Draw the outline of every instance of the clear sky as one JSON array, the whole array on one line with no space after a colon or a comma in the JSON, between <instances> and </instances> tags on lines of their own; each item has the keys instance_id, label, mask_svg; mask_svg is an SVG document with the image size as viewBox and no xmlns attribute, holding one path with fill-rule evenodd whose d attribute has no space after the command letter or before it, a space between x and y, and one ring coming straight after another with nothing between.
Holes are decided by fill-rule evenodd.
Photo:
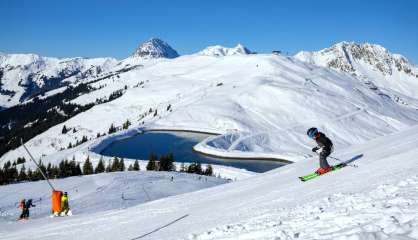
<instances>
[{"instance_id":1,"label":"clear sky","mask_svg":"<svg viewBox=\"0 0 418 240\"><path fill-rule=\"evenodd\" d=\"M143 0L113 0L0 0L0 51L8 53L35 53L46 56L65 57L83 56L88 57L110 56L121 59L130 55L139 43L152 37L158 37L166 41L181 54L195 53L209 45L219 44L231 47L241 43L256 52L269 52L274 49L293 54L301 50L317 50L328 47L339 41L367 42L381 44L392 52L403 54L418 65L418 1L412 0L343 0L307 0L303 1L257 0L248 1L222 0Z\"/></svg>"}]
</instances>

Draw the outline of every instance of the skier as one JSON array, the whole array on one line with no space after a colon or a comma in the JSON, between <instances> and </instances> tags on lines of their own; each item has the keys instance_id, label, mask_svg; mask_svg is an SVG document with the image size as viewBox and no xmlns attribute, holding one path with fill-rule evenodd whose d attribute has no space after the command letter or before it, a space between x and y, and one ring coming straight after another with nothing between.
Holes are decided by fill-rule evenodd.
<instances>
[{"instance_id":1,"label":"skier","mask_svg":"<svg viewBox=\"0 0 418 240\"><path fill-rule=\"evenodd\" d=\"M63 196L61 198L61 216L63 212L66 216L67 215L70 209L69 210L68 195L66 191Z\"/></svg>"},{"instance_id":2,"label":"skier","mask_svg":"<svg viewBox=\"0 0 418 240\"><path fill-rule=\"evenodd\" d=\"M32 207L36 207L37 206L32 204L32 199L30 199L26 202L25 207L25 211L24 218L27 219L29 218L30 214L29 210L31 206Z\"/></svg>"},{"instance_id":3,"label":"skier","mask_svg":"<svg viewBox=\"0 0 418 240\"><path fill-rule=\"evenodd\" d=\"M330 155L333 150L333 144L329 138L323 133L318 131L318 129L314 127L313 127L309 129L308 128L307 134L310 138L314 139L318 145L311 150L314 152L319 153L319 164L320 166L316 171L317 174L323 174L333 170L333 168L329 165L327 161L327 157Z\"/></svg>"},{"instance_id":4,"label":"skier","mask_svg":"<svg viewBox=\"0 0 418 240\"><path fill-rule=\"evenodd\" d=\"M22 211L20 216L18 220L20 220L25 219L25 215L26 203L25 199L23 199L20 201L19 208L21 208Z\"/></svg>"}]
</instances>

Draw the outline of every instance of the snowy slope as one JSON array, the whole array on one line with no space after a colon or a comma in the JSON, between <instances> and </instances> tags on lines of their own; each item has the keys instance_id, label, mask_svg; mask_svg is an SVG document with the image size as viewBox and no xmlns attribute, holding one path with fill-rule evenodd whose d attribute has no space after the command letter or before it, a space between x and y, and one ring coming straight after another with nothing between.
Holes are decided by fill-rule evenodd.
<instances>
[{"instance_id":1,"label":"snowy slope","mask_svg":"<svg viewBox=\"0 0 418 240\"><path fill-rule=\"evenodd\" d=\"M0 106L5 107L10 107L28 99L41 91L48 91L66 85L79 82L87 78L96 76L115 66L118 60L111 58L95 58L91 59L85 58L65 58L61 59L48 57L44 57L34 54L0 54Z\"/></svg>"},{"instance_id":2,"label":"snowy slope","mask_svg":"<svg viewBox=\"0 0 418 240\"><path fill-rule=\"evenodd\" d=\"M335 156L345 160L354 159L359 168L347 167L337 172L331 173L308 182L300 182L297 177L310 172L317 166L317 160L308 159L247 179L191 193L171 197L123 209L112 210L106 213L81 214L70 218L50 219L41 219L23 223L12 223L1 225L0 235L2 239L24 239L27 235L34 239L57 238L64 237L68 239L132 239L141 237L148 239L418 239L418 167L416 157L418 153L418 125L393 134L335 152Z\"/></svg>"},{"instance_id":3,"label":"snowy slope","mask_svg":"<svg viewBox=\"0 0 418 240\"><path fill-rule=\"evenodd\" d=\"M197 54L201 55L212 56L216 56L220 57L223 56L227 56L244 54L251 54L251 51L242 45L240 44L237 45L237 46L233 48L229 48L218 45L212 46L210 46L199 52Z\"/></svg>"},{"instance_id":4,"label":"snowy slope","mask_svg":"<svg viewBox=\"0 0 418 240\"><path fill-rule=\"evenodd\" d=\"M140 204L145 202L152 201L174 195L181 194L226 183L228 181L220 178L201 176L192 174L168 172L139 171L141 172L127 172L103 173L101 174L61 179L51 181L55 188L69 193L70 205L73 214L81 215L107 211L112 210L123 209ZM6 225L17 218L20 214L20 210L17 207L21 198L32 199L36 207L32 209L32 219L38 219L47 218L51 212L51 191L48 184L44 181L34 182L15 184L0 187L1 199L0 197L1 212L0 221L1 225Z\"/></svg>"},{"instance_id":5,"label":"snowy slope","mask_svg":"<svg viewBox=\"0 0 418 240\"><path fill-rule=\"evenodd\" d=\"M87 99L95 99L113 91L127 87L123 96L113 101L96 106L54 127L30 140L27 144L37 158L44 155L54 159L54 154L59 154L60 148L66 148L70 142L74 143L84 135L91 139L89 145L104 141L108 136L96 139L97 133L106 133L111 125L121 126L127 119L133 124L128 132L151 128L197 130L223 134L197 146L199 151L223 156L274 157L293 161L297 161L311 156L309 141L306 137L306 128L317 126L333 139L337 150L400 130L417 123L418 119L418 111L402 105L374 91L353 76L299 61L293 58L267 54L256 55L238 55L223 57L192 55L169 59L141 60L141 67L119 74L119 78L108 78L94 83L95 86L105 86L99 90L81 96L74 102L81 103ZM5 154L0 161L13 160L22 155L23 149L19 148ZM75 128L77 132L60 133L64 124L70 128ZM117 132L123 136L127 132ZM171 111L166 111L170 105Z\"/></svg>"},{"instance_id":6,"label":"snowy slope","mask_svg":"<svg viewBox=\"0 0 418 240\"><path fill-rule=\"evenodd\" d=\"M371 89L381 94L386 94L399 104L408 105L413 108L418 109L418 67L412 63L406 58L399 54L393 54L383 47L379 45L366 43L362 44L351 42L342 42L332 46L332 47L315 52L310 52L302 51L295 55L296 59L321 66L327 67L352 74L360 79Z\"/></svg>"}]
</instances>

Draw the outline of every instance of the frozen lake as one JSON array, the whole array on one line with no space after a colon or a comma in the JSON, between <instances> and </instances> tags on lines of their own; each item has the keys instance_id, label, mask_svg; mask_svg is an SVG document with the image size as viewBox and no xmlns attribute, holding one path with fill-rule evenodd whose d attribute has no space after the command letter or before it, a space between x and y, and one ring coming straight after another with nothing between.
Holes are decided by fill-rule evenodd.
<instances>
[{"instance_id":1,"label":"frozen lake","mask_svg":"<svg viewBox=\"0 0 418 240\"><path fill-rule=\"evenodd\" d=\"M141 159L145 160L149 158L150 154L153 153L159 156L164 154L173 153L175 162L199 162L203 164L214 164L246 169L255 172L265 172L284 165L283 163L273 161L259 160L226 159L203 155L193 151L193 146L211 135L203 133L172 131L160 132L152 131L141 134L122 140L113 142L100 153L103 155L110 156L114 156L133 159Z\"/></svg>"}]
</instances>

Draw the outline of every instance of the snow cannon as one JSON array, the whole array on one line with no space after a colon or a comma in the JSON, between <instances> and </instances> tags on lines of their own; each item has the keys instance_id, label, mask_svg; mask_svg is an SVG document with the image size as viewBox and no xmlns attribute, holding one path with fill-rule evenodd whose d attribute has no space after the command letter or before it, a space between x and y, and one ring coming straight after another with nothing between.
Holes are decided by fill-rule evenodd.
<instances>
[{"instance_id":1,"label":"snow cannon","mask_svg":"<svg viewBox=\"0 0 418 240\"><path fill-rule=\"evenodd\" d=\"M30 157L30 158L34 163L37 167L39 171L49 185L52 190L52 198L51 196L52 202L52 212L55 216L56 215L60 214L62 208L61 203L61 199L63 195L63 192L61 191L56 190L51 183L48 178L42 170L42 169L37 162L23 142L23 139L21 139L21 143L23 147L26 151Z\"/></svg>"},{"instance_id":2,"label":"snow cannon","mask_svg":"<svg viewBox=\"0 0 418 240\"><path fill-rule=\"evenodd\" d=\"M52 198L51 196L52 204L52 214L56 215L60 214L61 210L61 200L63 193L62 191L53 190L52 193Z\"/></svg>"}]
</instances>

